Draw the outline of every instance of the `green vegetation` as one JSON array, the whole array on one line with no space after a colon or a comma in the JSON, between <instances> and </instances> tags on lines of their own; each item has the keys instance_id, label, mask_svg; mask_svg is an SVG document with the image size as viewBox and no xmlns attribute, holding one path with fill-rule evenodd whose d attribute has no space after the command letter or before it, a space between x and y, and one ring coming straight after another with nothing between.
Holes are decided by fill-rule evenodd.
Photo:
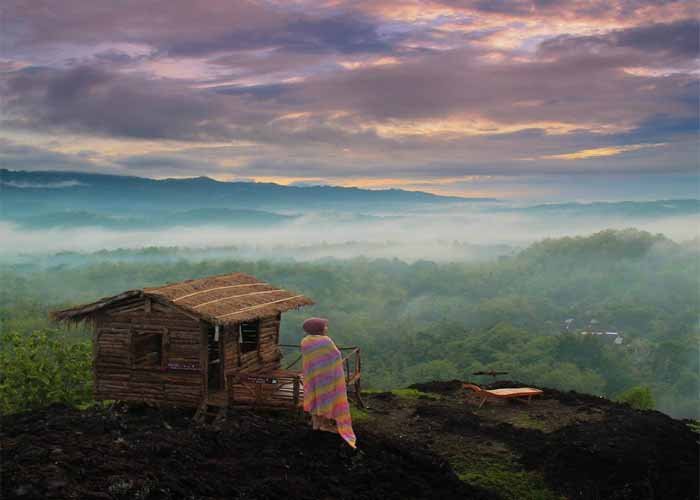
<instances>
[{"instance_id":1,"label":"green vegetation","mask_svg":"<svg viewBox=\"0 0 700 500\"><path fill-rule=\"evenodd\" d=\"M439 440L440 449L447 453L449 462L462 481L496 492L503 498L507 500L563 500L563 498L548 488L540 472L532 471L524 471L518 463L513 451L503 443L496 441L486 443L455 443L444 440Z\"/></svg>"},{"instance_id":2,"label":"green vegetation","mask_svg":"<svg viewBox=\"0 0 700 500\"><path fill-rule=\"evenodd\" d=\"M502 496L505 500L562 500L564 498L552 492L546 485L543 478L538 474L534 472L515 472L495 467L489 470L482 470L465 472L459 475L460 479L470 484L477 485L496 492Z\"/></svg>"},{"instance_id":3,"label":"green vegetation","mask_svg":"<svg viewBox=\"0 0 700 500\"><path fill-rule=\"evenodd\" d=\"M91 370L91 346L86 342L74 342L64 337L61 332L40 330L24 335L7 331L0 335L0 340L3 346L0 352L0 413L11 413L41 407L53 402L60 402L75 406L90 401L92 385Z\"/></svg>"},{"instance_id":4,"label":"green vegetation","mask_svg":"<svg viewBox=\"0 0 700 500\"><path fill-rule=\"evenodd\" d=\"M547 422L533 418L528 413L522 413L513 418L512 418L507 421L516 427L534 429L542 431L547 431L549 428Z\"/></svg>"},{"instance_id":5,"label":"green vegetation","mask_svg":"<svg viewBox=\"0 0 700 500\"><path fill-rule=\"evenodd\" d=\"M203 261L173 259L172 250L147 249L148 261L123 259L111 260L108 253L92 254L82 262L74 256L68 261L50 257L0 266L0 321L4 331L32 339L33 332L56 327L48 322L47 311L135 288L239 270L315 298L316 307L284 315L282 343L297 343L301 338L300 322L311 314L330 318L330 334L340 346L357 345L362 348L365 387L385 390L431 379L473 379L472 372L487 369L507 370L508 378L535 385L574 390L616 398L636 386L649 387L657 408L676 416L700 418L699 294L700 254L696 244L679 245L661 236L629 230L601 232L586 238L566 238L541 241L513 257L496 261L442 264L426 261L408 263L395 259L367 259L331 260L306 263L233 260L222 256ZM13 368L16 363L57 366L49 347L39 349L35 355L15 358L7 352L15 347L2 343L4 370L19 373L30 368ZM87 349L88 329L82 327L45 334L63 340L53 347ZM590 328L621 332L625 343L618 345L599 337L577 333ZM30 401L53 401L57 396L52 391L14 388L17 395L26 390ZM570 331L564 329L565 319L575 319ZM14 383L35 384L28 376Z\"/></svg>"},{"instance_id":6,"label":"green vegetation","mask_svg":"<svg viewBox=\"0 0 700 500\"><path fill-rule=\"evenodd\" d=\"M350 409L352 420L355 424L362 423L369 421L371 418L370 414L354 405L350 405Z\"/></svg>"},{"instance_id":7,"label":"green vegetation","mask_svg":"<svg viewBox=\"0 0 700 500\"><path fill-rule=\"evenodd\" d=\"M423 392L415 389L406 388L402 389L397 389L391 390L391 393L398 397L402 398L411 399L425 398L430 399L439 399L439 396L434 394Z\"/></svg>"},{"instance_id":8,"label":"green vegetation","mask_svg":"<svg viewBox=\"0 0 700 500\"><path fill-rule=\"evenodd\" d=\"M640 410L652 410L655 406L653 397L650 388L638 386L639 387L634 387L624 392L618 397L618 401L629 404L633 408Z\"/></svg>"}]
</instances>

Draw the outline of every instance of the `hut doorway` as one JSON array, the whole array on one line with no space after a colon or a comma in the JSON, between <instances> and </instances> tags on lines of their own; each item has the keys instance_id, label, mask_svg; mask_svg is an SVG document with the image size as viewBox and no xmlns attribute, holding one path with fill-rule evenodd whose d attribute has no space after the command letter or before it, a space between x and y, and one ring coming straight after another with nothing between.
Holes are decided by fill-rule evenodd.
<instances>
[{"instance_id":1,"label":"hut doorway","mask_svg":"<svg viewBox=\"0 0 700 500\"><path fill-rule=\"evenodd\" d=\"M207 333L208 345L207 374L207 388L209 393L217 392L224 389L224 368L223 343L222 341L223 327L210 325Z\"/></svg>"}]
</instances>

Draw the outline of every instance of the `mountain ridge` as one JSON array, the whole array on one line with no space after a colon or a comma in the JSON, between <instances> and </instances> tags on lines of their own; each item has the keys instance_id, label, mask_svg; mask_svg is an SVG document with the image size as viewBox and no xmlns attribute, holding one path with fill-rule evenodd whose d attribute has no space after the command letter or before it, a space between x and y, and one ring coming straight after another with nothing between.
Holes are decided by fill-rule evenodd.
<instances>
[{"instance_id":1,"label":"mountain ridge","mask_svg":"<svg viewBox=\"0 0 700 500\"><path fill-rule=\"evenodd\" d=\"M330 205L341 208L390 207L412 205L476 202L494 202L495 198L466 198L438 195L420 191L409 191L397 189L372 190L355 187L325 186L289 186L272 183L218 181L207 177L153 179L145 177L60 171L19 171L0 169L0 192L7 210L46 210L54 211L64 209L138 210L151 209L156 207L185 209L195 208L304 209L312 209Z\"/></svg>"}]
</instances>

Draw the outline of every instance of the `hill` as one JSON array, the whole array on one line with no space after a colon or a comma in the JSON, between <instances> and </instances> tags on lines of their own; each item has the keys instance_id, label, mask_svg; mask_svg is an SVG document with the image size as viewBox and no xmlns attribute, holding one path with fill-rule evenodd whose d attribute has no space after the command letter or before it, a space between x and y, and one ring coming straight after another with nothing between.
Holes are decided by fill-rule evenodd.
<instances>
[{"instance_id":1,"label":"hill","mask_svg":"<svg viewBox=\"0 0 700 500\"><path fill-rule=\"evenodd\" d=\"M56 404L43 410L3 417L2 432L3 498L160 499L188 498L205 499L308 499L331 498L375 499L438 498L543 500L604 498L625 499L693 499L698 497L698 436L686 423L652 411L637 411L595 396L546 389L542 398L529 404L491 402L480 409L461 393L459 382L432 382L397 391L367 394L368 410L354 412L359 449L354 452L335 435L312 432L303 417L290 413L231 411L220 429L193 426L190 420L193 411L118 405L111 411L96 407L81 411Z\"/></svg>"},{"instance_id":2,"label":"hill","mask_svg":"<svg viewBox=\"0 0 700 500\"><path fill-rule=\"evenodd\" d=\"M259 210L216 208L205 208L171 212L155 210L148 214L113 215L81 211L70 210L30 215L18 215L10 218L14 223L25 229L77 228L92 227L99 227L118 230L127 230L160 229L184 226L196 227L204 225L215 225L221 227L236 227L240 228L277 225L294 220L295 216L278 214Z\"/></svg>"},{"instance_id":3,"label":"hill","mask_svg":"<svg viewBox=\"0 0 700 500\"><path fill-rule=\"evenodd\" d=\"M51 171L14 171L0 168L0 185L2 197L2 211L7 215L27 215L68 210L96 212L125 213L160 210L184 210L206 208L250 209L263 210L302 210L324 208L359 210L372 207L386 209L398 206L432 203L449 203L471 201L492 201L487 198L465 198L440 196L427 193L393 189L375 190L329 186L311 186L307 187L287 186L271 183L243 182L223 182L205 177L159 180L139 177Z\"/></svg>"},{"instance_id":4,"label":"hill","mask_svg":"<svg viewBox=\"0 0 700 500\"><path fill-rule=\"evenodd\" d=\"M700 199L674 199L670 200L636 201L604 202L582 203L562 203L540 204L516 209L508 208L500 208L499 211L517 211L525 214L558 216L570 218L598 216L596 217L622 217L638 219L693 215L697 216L700 212Z\"/></svg>"}]
</instances>

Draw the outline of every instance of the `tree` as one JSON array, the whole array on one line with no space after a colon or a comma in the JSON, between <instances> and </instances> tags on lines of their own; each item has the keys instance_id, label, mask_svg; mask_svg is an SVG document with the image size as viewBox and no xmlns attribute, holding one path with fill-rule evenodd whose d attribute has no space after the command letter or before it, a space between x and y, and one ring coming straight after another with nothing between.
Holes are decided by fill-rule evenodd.
<instances>
[{"instance_id":1,"label":"tree","mask_svg":"<svg viewBox=\"0 0 700 500\"><path fill-rule=\"evenodd\" d=\"M618 401L629 404L633 408L640 410L652 410L655 406L654 400L650 388L645 386L636 386L624 392L618 397Z\"/></svg>"}]
</instances>

